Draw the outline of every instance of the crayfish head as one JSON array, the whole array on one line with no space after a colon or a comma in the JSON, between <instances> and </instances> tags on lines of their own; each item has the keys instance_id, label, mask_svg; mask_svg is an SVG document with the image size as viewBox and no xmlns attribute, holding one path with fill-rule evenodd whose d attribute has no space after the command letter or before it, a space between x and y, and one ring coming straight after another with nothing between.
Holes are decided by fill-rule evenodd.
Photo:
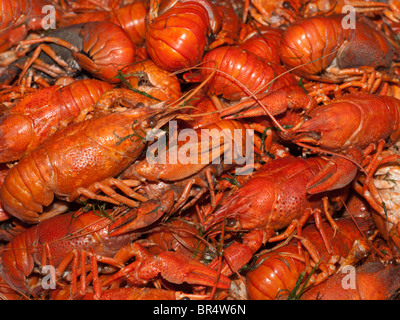
<instances>
[{"instance_id":1,"label":"crayfish head","mask_svg":"<svg viewBox=\"0 0 400 320\"><path fill-rule=\"evenodd\" d=\"M293 129L282 133L282 137L295 143L301 143L319 147L325 150L332 151L340 151L346 149L349 145L354 134L359 128L361 116L360 111L352 104L343 102L339 102L323 106L313 110L306 115Z\"/></svg>"},{"instance_id":2,"label":"crayfish head","mask_svg":"<svg viewBox=\"0 0 400 320\"><path fill-rule=\"evenodd\" d=\"M135 111L140 114L139 122L141 126L146 129L159 129L169 122L171 120L175 118L177 114L175 108L166 108L164 101L159 103L148 106L143 103L137 103L135 106Z\"/></svg>"},{"instance_id":3,"label":"crayfish head","mask_svg":"<svg viewBox=\"0 0 400 320\"><path fill-rule=\"evenodd\" d=\"M211 215L209 217L203 224L204 229L208 232L213 232L217 230L222 230L223 227L227 231L233 231L240 230L240 223L237 216L233 213L229 213L228 206L222 206L216 211Z\"/></svg>"},{"instance_id":4,"label":"crayfish head","mask_svg":"<svg viewBox=\"0 0 400 320\"><path fill-rule=\"evenodd\" d=\"M293 139L292 138L293 142L298 143L304 143L314 145L319 145L322 137L322 135L320 132L312 131L310 132L301 132L295 135Z\"/></svg>"},{"instance_id":5,"label":"crayfish head","mask_svg":"<svg viewBox=\"0 0 400 320\"><path fill-rule=\"evenodd\" d=\"M311 120L307 117L304 117L299 123L290 130L280 133L280 135L283 139L292 141L294 143L301 143L308 144L314 146L318 146L321 142L323 134L322 130L317 126L312 123L306 123Z\"/></svg>"}]
</instances>

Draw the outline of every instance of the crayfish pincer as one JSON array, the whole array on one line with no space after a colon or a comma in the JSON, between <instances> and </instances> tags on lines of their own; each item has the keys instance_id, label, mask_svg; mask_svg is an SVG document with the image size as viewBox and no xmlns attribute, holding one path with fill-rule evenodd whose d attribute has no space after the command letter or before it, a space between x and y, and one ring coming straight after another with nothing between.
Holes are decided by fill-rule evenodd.
<instances>
[{"instance_id":1,"label":"crayfish pincer","mask_svg":"<svg viewBox=\"0 0 400 320\"><path fill-rule=\"evenodd\" d=\"M386 265L379 262L368 262L356 268L355 275L352 285L347 287L343 285L347 273L341 272L334 275L319 285L314 287L307 291L301 296L301 300L313 300L317 299L322 300L387 300L398 295L400 275L400 266Z\"/></svg>"},{"instance_id":2,"label":"crayfish pincer","mask_svg":"<svg viewBox=\"0 0 400 320\"><path fill-rule=\"evenodd\" d=\"M351 93L318 108L308 111L303 119L291 129L281 133L282 137L311 150L315 150L334 154L325 168L308 183L307 190L308 194L316 194L328 190L329 185L324 182L331 180L331 176L338 166L346 167L348 172L352 172L352 175L342 176L350 181L354 178L361 165L368 179L371 179L374 172L379 165L398 159L397 154L389 157L382 157L383 148L396 141L400 138L400 100L394 97L374 95L367 93ZM364 189L360 191L368 201L382 216L385 220L389 219L396 225L399 221L393 217L387 217L385 209L370 198L370 191L373 187L366 183Z\"/></svg>"},{"instance_id":3,"label":"crayfish pincer","mask_svg":"<svg viewBox=\"0 0 400 320\"><path fill-rule=\"evenodd\" d=\"M222 274L229 275L241 269L261 247L264 243L280 241L289 237L294 230L300 231L302 227L307 221L309 216L313 214L315 221L320 221L322 210L333 228L337 230L337 226L332 219L330 209L323 209L329 207L329 199L345 199L347 195L346 189L342 188L341 182L334 179L330 183L333 188L338 190L333 193L326 193L322 196L314 197L307 194L306 187L309 181L326 165L327 161L321 157L311 157L307 159L291 156L283 158L278 158L262 166L244 185L228 198L224 204L220 206L204 224L210 232L220 228L220 224L227 221L224 227L226 231L245 232L241 243L236 242L224 249L224 257L227 263L222 267ZM319 227L319 231L328 251L332 251L331 245L328 240L323 229ZM275 236L275 231L286 229L283 233ZM215 260L209 266L214 266L219 261ZM340 205L340 201L336 203Z\"/></svg>"},{"instance_id":4,"label":"crayfish pincer","mask_svg":"<svg viewBox=\"0 0 400 320\"><path fill-rule=\"evenodd\" d=\"M167 119L163 108L145 106L139 103L136 107L120 112L112 113L78 123L72 124L60 130L48 139L40 146L24 157L8 172L0 191L0 199L5 209L10 214L28 223L36 223L49 217L50 213L42 215L45 206L51 205L55 196L70 203L82 195L110 202L118 205L122 203L132 206L138 204L128 197L134 197L135 193L122 181L112 178L119 174L131 164L142 152L146 145L146 133L154 126L161 123ZM110 187L115 185L129 193L127 198L118 194ZM109 195L104 197L95 194L100 190Z\"/></svg>"},{"instance_id":5,"label":"crayfish pincer","mask_svg":"<svg viewBox=\"0 0 400 320\"><path fill-rule=\"evenodd\" d=\"M340 161L348 167L353 166L354 170L358 169L355 163L361 164L363 158L376 148L374 158L377 165L379 160L379 151L389 142L397 141L400 136L400 100L393 97L376 95L365 93L356 93L346 95L318 108L309 111L302 120L291 129L281 133L283 137L305 147L312 149L316 147L323 151L338 153L346 156L349 160L337 155L331 158L330 165L317 176L308 188L308 192L312 194L327 190L316 185L327 179L331 173L330 168L334 168ZM369 176L373 172L369 170Z\"/></svg>"}]
</instances>

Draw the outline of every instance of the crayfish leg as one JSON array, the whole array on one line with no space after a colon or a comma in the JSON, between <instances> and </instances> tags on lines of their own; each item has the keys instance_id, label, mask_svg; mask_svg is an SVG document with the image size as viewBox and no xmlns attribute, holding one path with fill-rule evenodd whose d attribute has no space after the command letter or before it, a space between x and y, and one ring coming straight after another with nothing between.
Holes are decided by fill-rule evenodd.
<instances>
[{"instance_id":1,"label":"crayfish leg","mask_svg":"<svg viewBox=\"0 0 400 320\"><path fill-rule=\"evenodd\" d=\"M20 83L28 70L34 62L38 59L40 54L42 51L44 52L68 72L73 72L74 70L60 57L47 45L43 44L40 44L35 50L33 54L25 63L19 77L19 83ZM57 43L62 39L54 38L48 38L49 41ZM42 39L38 39L42 42L45 41L44 38ZM24 43L28 45L28 42Z\"/></svg>"},{"instance_id":2,"label":"crayfish leg","mask_svg":"<svg viewBox=\"0 0 400 320\"><path fill-rule=\"evenodd\" d=\"M288 238L292 235L295 230L297 230L297 236L301 236L301 232L302 228L306 223L311 214L313 215L316 226L319 231L324 243L326 248L329 253L333 254L333 250L331 245L328 240L322 226L321 219L321 210L319 209L312 210L311 208L307 208L304 212L300 219L296 219L292 221L290 225L286 228L284 232L276 236L272 237L267 240L270 242L275 242L282 241ZM331 222L332 220L332 226L335 231L335 234L338 228L336 224L331 217L328 211L325 209L325 215L329 216L328 220ZM299 254L303 254L300 246L299 248Z\"/></svg>"},{"instance_id":3,"label":"crayfish leg","mask_svg":"<svg viewBox=\"0 0 400 320\"><path fill-rule=\"evenodd\" d=\"M143 202L148 200L147 198L131 189L127 184L120 180L113 178L107 178L99 182L97 182L87 188L82 187L78 188L77 193L81 195L80 200L82 201L87 200L84 197L112 203L118 205L121 203L134 208L138 206L138 202L128 199L132 198ZM116 187L125 193L129 198L123 196L117 193L112 187ZM105 192L106 196L100 196L95 193L99 191Z\"/></svg>"}]
</instances>

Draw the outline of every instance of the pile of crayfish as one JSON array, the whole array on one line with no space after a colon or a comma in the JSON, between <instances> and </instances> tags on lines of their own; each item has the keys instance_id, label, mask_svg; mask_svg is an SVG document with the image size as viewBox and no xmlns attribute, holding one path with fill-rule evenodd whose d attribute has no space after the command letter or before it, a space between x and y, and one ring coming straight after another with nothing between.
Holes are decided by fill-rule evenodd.
<instances>
[{"instance_id":1,"label":"pile of crayfish","mask_svg":"<svg viewBox=\"0 0 400 320\"><path fill-rule=\"evenodd\" d=\"M374 300L398 299L400 287L400 149L400 4L397 0L379 1L286 0L282 1L238 0L0 0L0 296L3 300L126 300L206 299L219 300L293 299Z\"/></svg>"}]
</instances>

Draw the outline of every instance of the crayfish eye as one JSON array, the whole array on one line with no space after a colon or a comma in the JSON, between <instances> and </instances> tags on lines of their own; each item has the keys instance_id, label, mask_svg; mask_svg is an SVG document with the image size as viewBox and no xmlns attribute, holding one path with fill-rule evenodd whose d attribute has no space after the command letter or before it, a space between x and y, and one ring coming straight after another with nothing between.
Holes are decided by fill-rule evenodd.
<instances>
[{"instance_id":1,"label":"crayfish eye","mask_svg":"<svg viewBox=\"0 0 400 320\"><path fill-rule=\"evenodd\" d=\"M375 231L373 230L367 230L365 233L367 237L370 237L374 235Z\"/></svg>"},{"instance_id":2,"label":"crayfish eye","mask_svg":"<svg viewBox=\"0 0 400 320\"><path fill-rule=\"evenodd\" d=\"M312 132L311 135L312 139L316 140L317 141L321 140L322 135L320 134L322 133L316 132Z\"/></svg>"},{"instance_id":3,"label":"crayfish eye","mask_svg":"<svg viewBox=\"0 0 400 320\"><path fill-rule=\"evenodd\" d=\"M155 127L157 123L156 119L152 117L149 117L147 121L149 126L151 127Z\"/></svg>"},{"instance_id":4,"label":"crayfish eye","mask_svg":"<svg viewBox=\"0 0 400 320\"><path fill-rule=\"evenodd\" d=\"M397 263L396 259L393 258L389 260L387 264L389 265L396 266L399 264Z\"/></svg>"},{"instance_id":5,"label":"crayfish eye","mask_svg":"<svg viewBox=\"0 0 400 320\"><path fill-rule=\"evenodd\" d=\"M217 36L215 34L211 33L208 37L208 39L209 43L210 43L216 40Z\"/></svg>"},{"instance_id":6,"label":"crayfish eye","mask_svg":"<svg viewBox=\"0 0 400 320\"><path fill-rule=\"evenodd\" d=\"M152 85L147 74L148 73L142 72L138 72L139 81L138 82L138 86L152 86Z\"/></svg>"},{"instance_id":7,"label":"crayfish eye","mask_svg":"<svg viewBox=\"0 0 400 320\"><path fill-rule=\"evenodd\" d=\"M283 8L288 9L293 9L289 1L284 1L282 4Z\"/></svg>"},{"instance_id":8,"label":"crayfish eye","mask_svg":"<svg viewBox=\"0 0 400 320\"><path fill-rule=\"evenodd\" d=\"M226 222L226 226L229 227L234 227L236 224L236 220L232 219L228 219Z\"/></svg>"}]
</instances>

